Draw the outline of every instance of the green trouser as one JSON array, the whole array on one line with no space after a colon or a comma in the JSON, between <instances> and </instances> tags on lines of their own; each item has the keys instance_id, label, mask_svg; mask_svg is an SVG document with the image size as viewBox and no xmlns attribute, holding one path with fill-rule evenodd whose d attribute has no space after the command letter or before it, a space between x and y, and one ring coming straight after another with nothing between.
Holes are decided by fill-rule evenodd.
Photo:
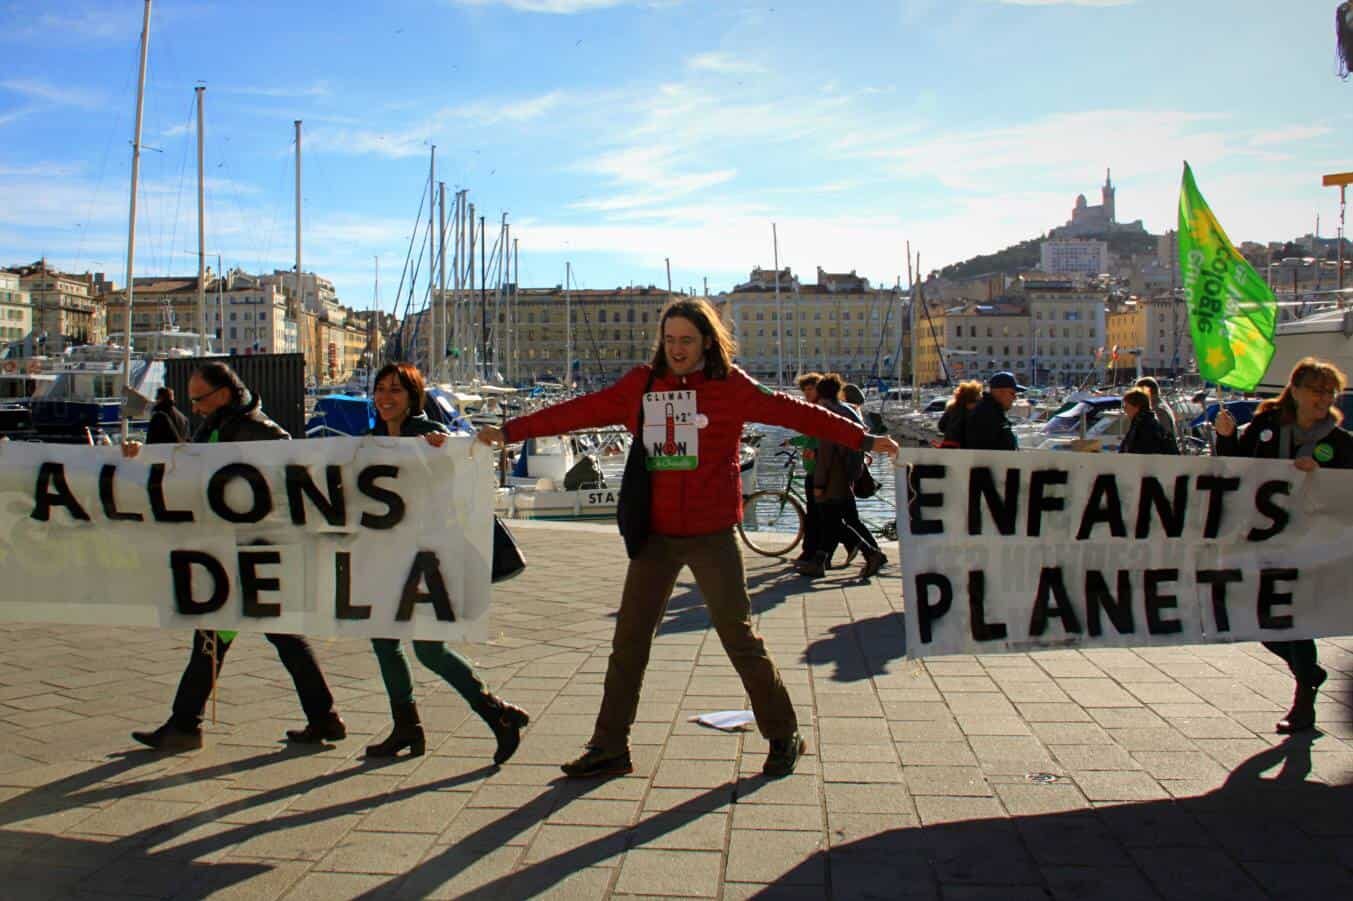
<instances>
[{"instance_id":1,"label":"green trouser","mask_svg":"<svg viewBox=\"0 0 1353 901\"><path fill-rule=\"evenodd\" d=\"M467 702L476 713L487 718L493 705L494 697L466 659L439 642L414 640L413 644L415 655L422 664L445 679ZM392 704L410 704L414 699L412 675L398 639L374 638L372 644L377 657L383 681Z\"/></svg>"},{"instance_id":2,"label":"green trouser","mask_svg":"<svg viewBox=\"0 0 1353 901\"><path fill-rule=\"evenodd\" d=\"M630 730L635 718L643 679L652 645L680 570L689 565L702 595L714 627L747 692L761 734L769 739L786 739L797 731L796 715L790 697L763 640L753 629L742 552L732 528L720 532L690 537L650 535L638 558L629 562L604 685L604 696L589 745L618 753L628 749Z\"/></svg>"}]
</instances>

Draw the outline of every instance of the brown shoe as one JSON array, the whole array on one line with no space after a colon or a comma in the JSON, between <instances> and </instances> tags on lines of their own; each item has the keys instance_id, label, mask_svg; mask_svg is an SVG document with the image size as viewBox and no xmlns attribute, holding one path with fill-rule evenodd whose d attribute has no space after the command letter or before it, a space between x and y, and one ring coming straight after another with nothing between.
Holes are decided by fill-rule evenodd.
<instances>
[{"instance_id":1,"label":"brown shoe","mask_svg":"<svg viewBox=\"0 0 1353 901\"><path fill-rule=\"evenodd\" d=\"M336 713L331 713L324 720L308 723L304 729L298 730L286 730L286 737L288 741L298 744L321 744L327 742L337 741L346 738L346 726Z\"/></svg>"},{"instance_id":2,"label":"brown shoe","mask_svg":"<svg viewBox=\"0 0 1353 901\"><path fill-rule=\"evenodd\" d=\"M130 734L135 740L152 749L172 753L201 749L203 745L203 736L200 729L190 730L181 730L170 721L153 731L135 731Z\"/></svg>"},{"instance_id":3,"label":"brown shoe","mask_svg":"<svg viewBox=\"0 0 1353 901\"><path fill-rule=\"evenodd\" d=\"M561 769L569 778L580 778L603 777L624 775L634 772L629 750L618 754L589 746L581 756L562 765Z\"/></svg>"},{"instance_id":4,"label":"brown shoe","mask_svg":"<svg viewBox=\"0 0 1353 901\"><path fill-rule=\"evenodd\" d=\"M861 578L868 579L877 574L888 561L886 555L882 552L878 550L865 550L865 560L861 572Z\"/></svg>"},{"instance_id":5,"label":"brown shoe","mask_svg":"<svg viewBox=\"0 0 1353 901\"><path fill-rule=\"evenodd\" d=\"M806 742L797 731L787 738L769 740L770 749L762 771L764 775L770 778L782 778L793 773L800 757L806 753Z\"/></svg>"}]
</instances>

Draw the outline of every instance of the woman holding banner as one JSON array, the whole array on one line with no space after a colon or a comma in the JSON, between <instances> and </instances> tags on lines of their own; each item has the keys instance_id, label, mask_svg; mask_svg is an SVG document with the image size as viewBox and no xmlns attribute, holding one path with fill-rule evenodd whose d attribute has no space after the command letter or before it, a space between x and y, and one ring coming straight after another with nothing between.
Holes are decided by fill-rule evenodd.
<instances>
[{"instance_id":1,"label":"woman holding banner","mask_svg":"<svg viewBox=\"0 0 1353 901\"><path fill-rule=\"evenodd\" d=\"M191 440L196 443L285 440L291 435L263 413L259 397L251 392L233 370L223 362L213 361L201 365L190 377L187 386L191 409L204 419ZM195 630L190 657L176 692L170 719L154 730L134 731L131 737L152 749L173 752L198 749L204 745L200 722L228 651L235 638L234 632ZM269 633L265 637L272 643L291 677L308 721L303 729L285 730L288 741L301 744L317 744L346 738L346 727L334 708L334 700L317 661L304 636ZM123 457L137 458L141 444L130 440L122 445Z\"/></svg>"},{"instance_id":2,"label":"woman holding banner","mask_svg":"<svg viewBox=\"0 0 1353 901\"><path fill-rule=\"evenodd\" d=\"M736 345L718 313L703 298L676 300L663 310L653 362L635 368L609 388L479 431L479 440L490 445L605 425L626 424L636 437L621 491L647 491L635 505L649 515L628 524L624 534L631 559L626 574L600 710L584 754L562 766L569 777L609 776L632 772L629 737L652 644L680 570L690 565L721 641L751 700L759 729L771 746L762 773L775 778L791 774L806 748L788 692L763 641L752 626L742 553L734 528L742 516L738 451L744 421L764 422L833 441L851 448L895 455L899 446L886 436L871 436L857 423L758 384L732 362Z\"/></svg>"},{"instance_id":3,"label":"woman holding banner","mask_svg":"<svg viewBox=\"0 0 1353 901\"><path fill-rule=\"evenodd\" d=\"M414 640L414 654L423 665L446 680L487 724L498 742L493 761L500 766L512 756L519 746L521 730L530 722L527 712L496 697L476 674L470 662L441 642ZM378 415L372 434L405 437L421 437L434 447L444 446L449 431L443 424L430 419L424 411L425 387L420 370L408 363L390 363L377 372L372 398ZM411 671L398 639L374 638L372 642L390 703L394 725L390 737L365 749L367 758L391 758L407 747L412 757L425 753L425 737L414 697Z\"/></svg>"},{"instance_id":4,"label":"woman holding banner","mask_svg":"<svg viewBox=\"0 0 1353 901\"><path fill-rule=\"evenodd\" d=\"M1238 435L1234 417L1223 407L1215 419L1218 455L1293 460L1297 469L1308 473L1320 468L1353 468L1353 435L1339 427L1343 415L1332 404L1346 386L1346 377L1336 366L1311 356L1298 361L1279 397L1263 401L1243 433ZM1265 647L1285 660L1297 683L1292 707L1276 725L1277 733L1288 734L1314 728L1315 721L1314 703L1318 688L1327 679L1327 672L1318 665L1316 643L1311 639L1264 643Z\"/></svg>"}]
</instances>

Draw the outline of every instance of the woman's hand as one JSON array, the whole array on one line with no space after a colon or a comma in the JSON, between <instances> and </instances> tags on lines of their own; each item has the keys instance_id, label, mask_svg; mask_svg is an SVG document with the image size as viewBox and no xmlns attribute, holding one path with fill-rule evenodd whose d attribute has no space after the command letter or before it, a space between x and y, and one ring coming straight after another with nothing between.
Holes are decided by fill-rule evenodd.
<instances>
[{"instance_id":1,"label":"woman's hand","mask_svg":"<svg viewBox=\"0 0 1353 901\"><path fill-rule=\"evenodd\" d=\"M1294 464L1297 469L1303 472L1308 473L1313 472L1319 469L1319 464L1313 458L1305 457L1295 459Z\"/></svg>"},{"instance_id":2,"label":"woman's hand","mask_svg":"<svg viewBox=\"0 0 1353 901\"><path fill-rule=\"evenodd\" d=\"M439 448L445 446L447 435L440 432L430 432L423 436L429 445L435 448Z\"/></svg>"},{"instance_id":3,"label":"woman's hand","mask_svg":"<svg viewBox=\"0 0 1353 901\"><path fill-rule=\"evenodd\" d=\"M495 446L502 446L505 442L505 437L503 431L499 428L491 426L484 426L477 431L476 436L478 441L492 447Z\"/></svg>"},{"instance_id":4,"label":"woman's hand","mask_svg":"<svg viewBox=\"0 0 1353 901\"><path fill-rule=\"evenodd\" d=\"M121 443L121 453L123 458L129 459L133 459L137 457L141 446L141 442L131 440Z\"/></svg>"},{"instance_id":5,"label":"woman's hand","mask_svg":"<svg viewBox=\"0 0 1353 901\"><path fill-rule=\"evenodd\" d=\"M1217 413L1214 423L1214 428L1218 436L1223 437L1230 437L1236 432L1236 422L1232 414L1224 408Z\"/></svg>"},{"instance_id":6,"label":"woman's hand","mask_svg":"<svg viewBox=\"0 0 1353 901\"><path fill-rule=\"evenodd\" d=\"M890 436L884 435L877 435L873 437L871 452L884 454L895 459L900 450L900 446Z\"/></svg>"}]
</instances>

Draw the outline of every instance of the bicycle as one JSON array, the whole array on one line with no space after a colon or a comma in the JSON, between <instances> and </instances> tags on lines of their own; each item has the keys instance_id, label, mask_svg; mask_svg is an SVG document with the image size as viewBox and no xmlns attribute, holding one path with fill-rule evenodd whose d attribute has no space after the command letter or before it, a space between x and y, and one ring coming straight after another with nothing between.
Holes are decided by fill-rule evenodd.
<instances>
[{"instance_id":1,"label":"bicycle","mask_svg":"<svg viewBox=\"0 0 1353 901\"><path fill-rule=\"evenodd\" d=\"M785 487L781 489L758 489L743 498L743 519L738 524L738 531L745 545L758 554L770 557L782 557L796 548L803 541L806 500L798 488L799 482L796 478L799 455L797 450L779 450L775 457L785 457Z\"/></svg>"}]
</instances>

